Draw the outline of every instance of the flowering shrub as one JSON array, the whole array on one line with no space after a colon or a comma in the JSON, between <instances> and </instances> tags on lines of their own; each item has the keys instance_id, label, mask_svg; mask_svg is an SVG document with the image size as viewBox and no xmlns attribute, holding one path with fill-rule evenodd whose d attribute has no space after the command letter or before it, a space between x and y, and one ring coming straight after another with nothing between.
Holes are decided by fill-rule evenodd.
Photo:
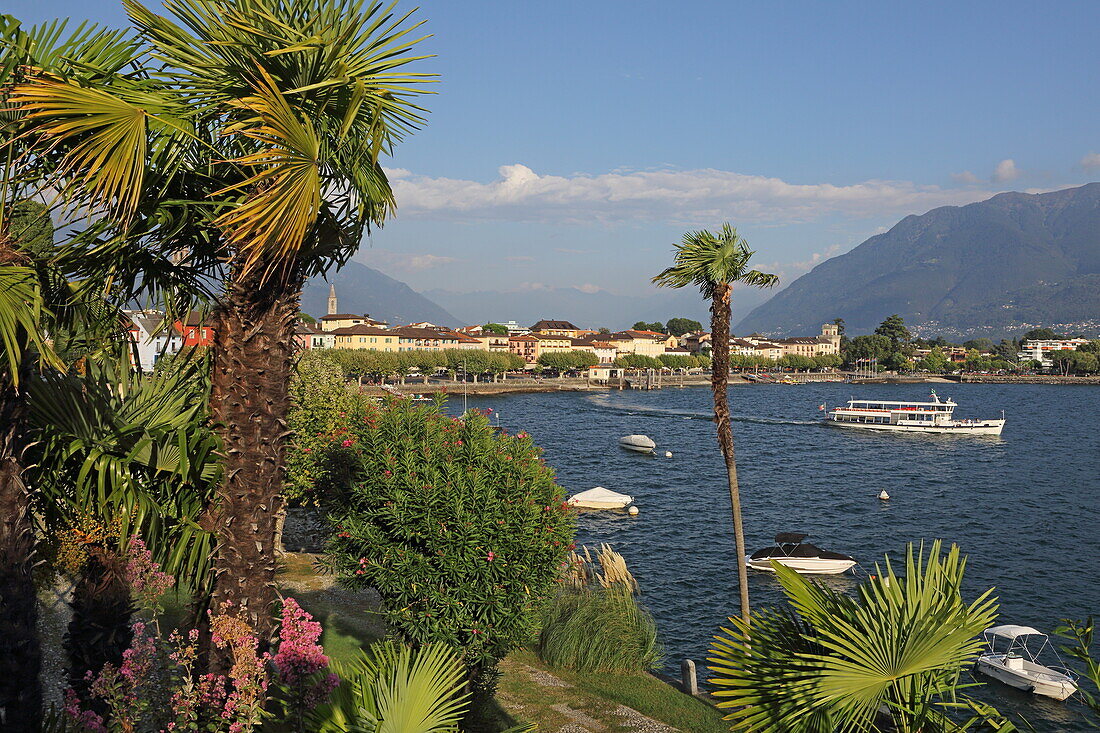
<instances>
[{"instance_id":1,"label":"flowering shrub","mask_svg":"<svg viewBox=\"0 0 1100 733\"><path fill-rule=\"evenodd\" d=\"M540 451L526 434L507 435L492 428L486 414L471 412L464 420L443 414L441 405L395 400L383 406L364 405L349 416L347 433L331 436L332 451L344 453L356 467L354 479L338 497L330 515L334 532L327 545L326 565L349 587L375 587L385 600L389 624L409 643L443 642L460 651L472 677L491 673L500 657L533 638L541 609L558 582L563 562L571 548L575 525L551 470L540 458Z\"/></svg>"},{"instance_id":2,"label":"flowering shrub","mask_svg":"<svg viewBox=\"0 0 1100 733\"><path fill-rule=\"evenodd\" d=\"M106 718L84 707L74 690L67 691L64 711L72 729L86 733L109 733L137 731L157 731L219 733L249 733L259 729L269 707L282 707L290 730L304 731L304 714L326 699L339 680L327 671L329 662L318 642L321 628L292 598L284 600L283 626L275 654L258 654L258 639L250 626L225 605L218 614L210 615L211 642L219 648L231 650L232 665L227 675L195 675L199 634L193 629L186 636L175 630L163 642L143 621L133 624L134 643L124 654L121 666L105 665L98 675L89 675L91 696L102 703L110 713Z\"/></svg>"}]
</instances>

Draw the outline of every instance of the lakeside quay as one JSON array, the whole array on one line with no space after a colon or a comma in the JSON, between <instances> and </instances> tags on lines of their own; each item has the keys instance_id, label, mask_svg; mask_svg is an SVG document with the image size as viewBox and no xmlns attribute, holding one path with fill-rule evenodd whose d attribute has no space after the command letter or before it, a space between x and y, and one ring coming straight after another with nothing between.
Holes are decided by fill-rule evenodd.
<instances>
[{"instance_id":1,"label":"lakeside quay","mask_svg":"<svg viewBox=\"0 0 1100 733\"><path fill-rule=\"evenodd\" d=\"M473 383L434 381L427 384L410 382L404 385L364 385L356 389L362 394L383 396L395 389L403 393L424 395L446 393L455 396L463 394L481 396L533 393L619 391L618 385L598 383L582 378L558 378L536 379L517 378L497 382ZM957 384L962 383L1068 385L1100 385L1100 376L1016 375L955 375L946 377L938 376L905 376L852 379L850 384ZM663 379L660 389L670 389L711 386L710 375L692 375L681 378L676 375ZM755 384L736 373L729 376L729 385ZM632 391L629 386L623 391ZM806 383L820 383L816 380Z\"/></svg>"}]
</instances>

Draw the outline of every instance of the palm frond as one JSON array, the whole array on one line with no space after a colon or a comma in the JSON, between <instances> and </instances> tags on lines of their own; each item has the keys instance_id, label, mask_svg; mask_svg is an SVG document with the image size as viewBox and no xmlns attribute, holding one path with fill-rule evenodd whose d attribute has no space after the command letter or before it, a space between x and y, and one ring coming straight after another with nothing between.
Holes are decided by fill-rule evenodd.
<instances>
[{"instance_id":1,"label":"palm frond","mask_svg":"<svg viewBox=\"0 0 1100 733\"><path fill-rule=\"evenodd\" d=\"M260 69L254 94L231 103L252 115L227 128L225 134L242 136L258 143L259 149L234 159L236 163L256 171L251 177L215 193L248 192L240 206L220 216L215 222L226 234L227 241L236 249L243 277L264 262L293 260L321 211L322 183L320 171L321 141L315 130L292 109L272 78Z\"/></svg>"},{"instance_id":2,"label":"palm frond","mask_svg":"<svg viewBox=\"0 0 1100 733\"><path fill-rule=\"evenodd\" d=\"M462 664L452 649L444 644L425 644L416 650L392 641L378 642L350 663L336 666L341 682L328 702L311 713L311 729L323 733L347 733L370 730L391 731L406 733L432 733L458 730L458 724L468 705L468 696L462 692L464 677Z\"/></svg>"},{"instance_id":3,"label":"palm frond","mask_svg":"<svg viewBox=\"0 0 1100 733\"><path fill-rule=\"evenodd\" d=\"M681 242L675 246L674 265L666 269L653 278L652 282L661 287L680 288L695 284L705 299L713 298L719 287L738 283L759 288L770 288L778 284L779 276L748 269L748 264L755 252L749 249L747 244L727 222L718 234L706 230L690 231L684 234Z\"/></svg>"},{"instance_id":4,"label":"palm frond","mask_svg":"<svg viewBox=\"0 0 1100 733\"><path fill-rule=\"evenodd\" d=\"M2 265L0 269L0 345L2 366L13 383L19 384L20 367L25 356L34 352L42 362L55 366L61 365L44 333L43 322L47 314L35 268L18 265Z\"/></svg>"}]
</instances>

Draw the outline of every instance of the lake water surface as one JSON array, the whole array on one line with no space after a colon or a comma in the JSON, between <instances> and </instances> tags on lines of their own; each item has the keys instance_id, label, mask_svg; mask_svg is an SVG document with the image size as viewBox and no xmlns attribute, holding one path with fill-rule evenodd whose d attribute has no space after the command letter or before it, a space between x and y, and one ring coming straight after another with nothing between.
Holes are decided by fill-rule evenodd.
<instances>
[{"instance_id":1,"label":"lake water surface","mask_svg":"<svg viewBox=\"0 0 1100 733\"><path fill-rule=\"evenodd\" d=\"M1003 623L1027 624L1049 632L1062 619L1100 615L1100 430L1100 388L1083 386L1009 385L936 385L940 395L955 398L959 418L998 417L1004 409L1008 422L1001 438L870 433L822 426L819 404L835 405L848 399L925 400L928 385L737 385L729 388L749 551L768 545L777 531L805 531L817 545L852 555L868 570L887 552L901 560L906 543L939 538L958 543L969 558L966 587L970 598L995 585ZM709 389L665 389L660 391L527 394L470 399L470 407L492 407L507 431L530 431L569 494L599 485L634 496L641 513L636 519L616 512L585 513L580 516L578 544L607 542L624 555L642 587L643 600L656 618L671 668L692 657L702 669L710 638L729 615L735 614L738 592L726 477L714 434ZM993 683L979 693L1004 710L1025 714L1040 731L1084 730L1074 704L1047 702ZM781 602L782 594L774 578L749 571L753 605ZM634 454L616 447L619 436L646 433L658 443L658 457ZM839 588L852 588L855 580L846 576L828 580ZM887 503L875 498L884 487L893 498Z\"/></svg>"}]
</instances>

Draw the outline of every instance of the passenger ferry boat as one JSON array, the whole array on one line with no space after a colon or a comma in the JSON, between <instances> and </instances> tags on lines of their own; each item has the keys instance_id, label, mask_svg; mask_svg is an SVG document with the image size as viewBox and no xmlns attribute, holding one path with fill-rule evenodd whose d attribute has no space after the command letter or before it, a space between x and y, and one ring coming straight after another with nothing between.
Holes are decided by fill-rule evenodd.
<instances>
[{"instance_id":1,"label":"passenger ferry boat","mask_svg":"<svg viewBox=\"0 0 1100 733\"><path fill-rule=\"evenodd\" d=\"M906 432L987 435L1000 435L1005 423L1002 411L1002 419L972 420L954 420L953 411L957 405L950 397L942 401L933 390L929 402L909 402L866 400L850 400L846 406L834 408L828 414L826 424L839 427Z\"/></svg>"}]
</instances>

